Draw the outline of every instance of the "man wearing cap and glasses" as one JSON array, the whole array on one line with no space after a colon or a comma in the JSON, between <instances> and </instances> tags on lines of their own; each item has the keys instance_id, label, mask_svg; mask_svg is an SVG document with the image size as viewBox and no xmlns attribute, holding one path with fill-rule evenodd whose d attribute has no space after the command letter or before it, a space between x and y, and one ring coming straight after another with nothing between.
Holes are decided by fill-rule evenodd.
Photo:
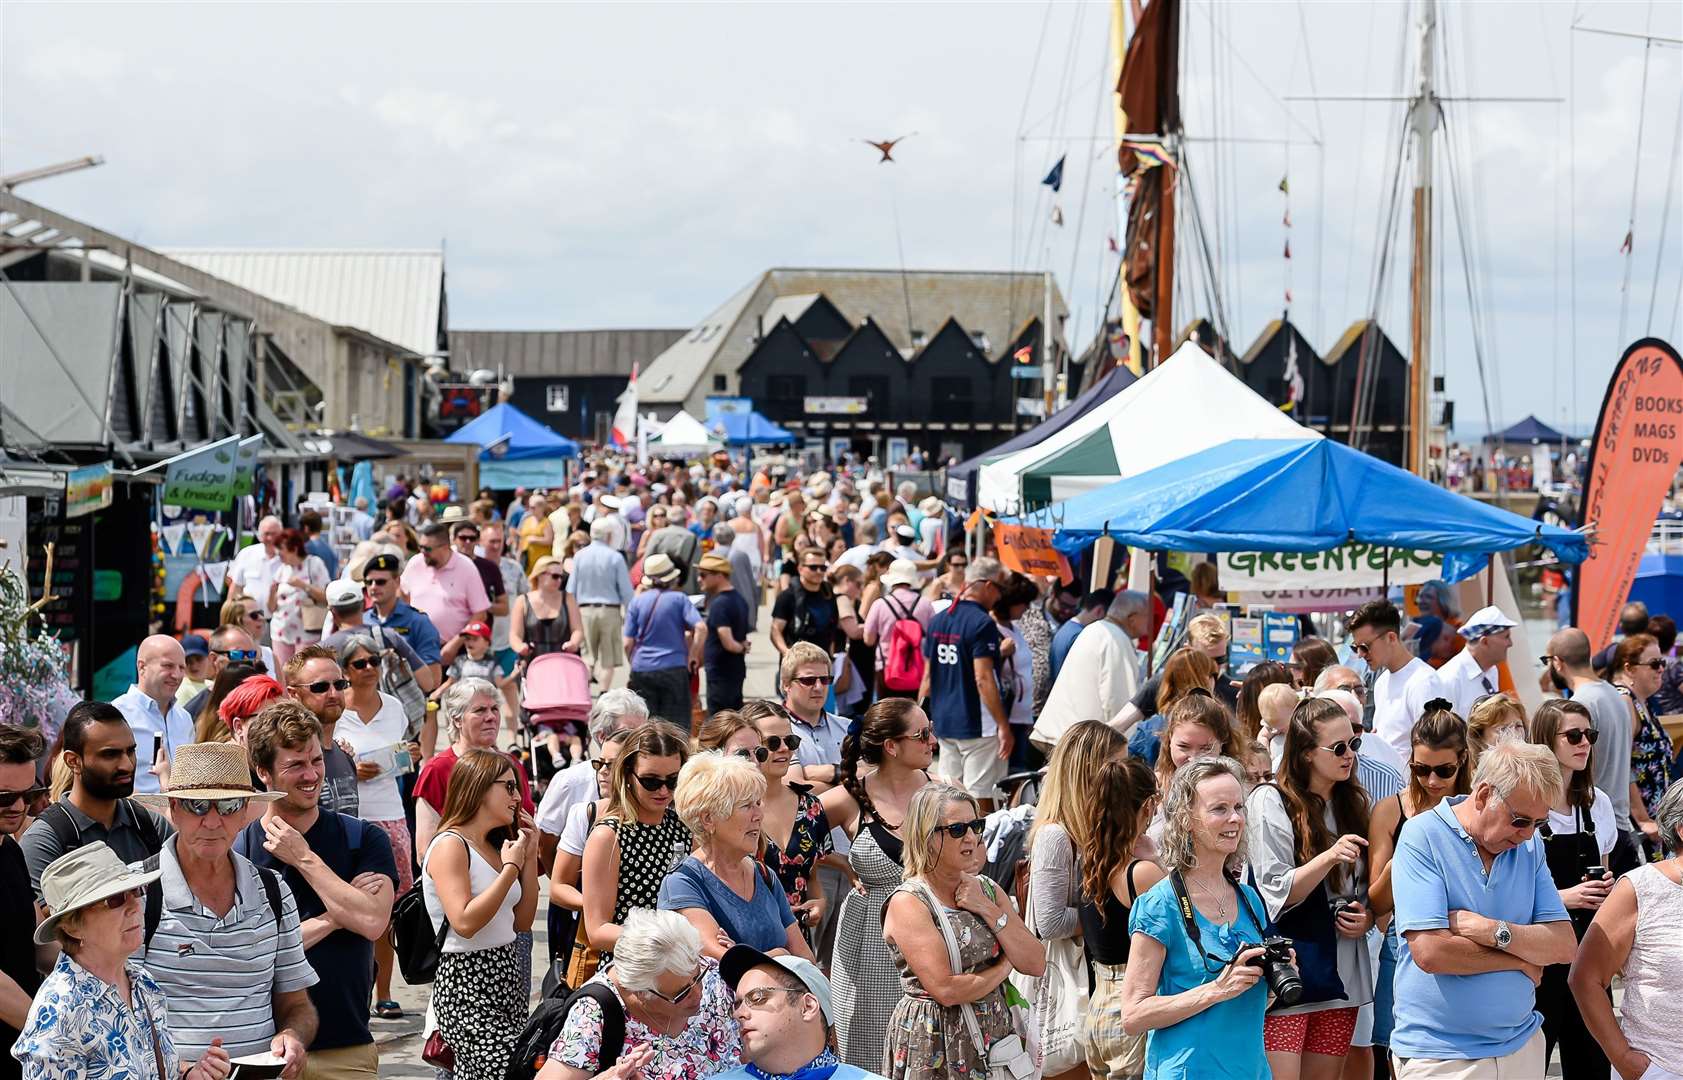
<instances>
[{"instance_id":1,"label":"man wearing cap and glasses","mask_svg":"<svg viewBox=\"0 0 1683 1080\"><path fill-rule=\"evenodd\" d=\"M1467 646L1445 663L1437 672L1437 677L1459 716L1465 718L1478 698L1500 691L1498 666L1503 661L1512 645L1511 628L1517 624L1495 606L1487 606L1473 613L1459 629L1459 633L1467 642Z\"/></svg>"},{"instance_id":2,"label":"man wearing cap and glasses","mask_svg":"<svg viewBox=\"0 0 1683 1080\"><path fill-rule=\"evenodd\" d=\"M306 990L319 980L305 957L296 901L283 880L271 871L259 869L232 848L247 820L249 804L277 801L283 793L256 791L245 749L232 743L200 743L181 748L164 791L176 833L144 868L162 870L154 900L147 898L147 931L139 958L158 983L169 1004L169 1027L183 1059L198 1059L217 1038L232 1058L267 1052L285 1060L284 1080L300 1077L319 1022Z\"/></svg>"},{"instance_id":3,"label":"man wearing cap and glasses","mask_svg":"<svg viewBox=\"0 0 1683 1080\"><path fill-rule=\"evenodd\" d=\"M19 844L13 838L36 799L46 792L38 783L37 762L44 751L43 739L34 729L0 724L0 1077L18 1077L17 1065L10 1056L11 1046L24 1026L32 998L40 984L32 936L37 920L28 864Z\"/></svg>"},{"instance_id":4,"label":"man wearing cap and glasses","mask_svg":"<svg viewBox=\"0 0 1683 1080\"><path fill-rule=\"evenodd\" d=\"M262 651L253 637L242 627L235 625L224 625L212 632L208 642L210 662L205 686L180 703L189 716L197 718L203 710L217 676L231 663L247 664L265 672L267 668ZM182 640L186 649L196 635L190 635Z\"/></svg>"},{"instance_id":5,"label":"man wearing cap and glasses","mask_svg":"<svg viewBox=\"0 0 1683 1080\"><path fill-rule=\"evenodd\" d=\"M831 1047L832 1004L829 984L816 965L805 959L787 955L773 957L745 945L734 945L721 959L720 976L731 990L735 1003L734 1015L741 1032L743 1065L716 1075L715 1080L768 1080L773 1077L798 1077L803 1080L883 1080L879 1075L839 1061Z\"/></svg>"},{"instance_id":6,"label":"man wearing cap and glasses","mask_svg":"<svg viewBox=\"0 0 1683 1080\"><path fill-rule=\"evenodd\" d=\"M387 629L404 639L425 666L430 669L431 687L422 679L419 668L415 669L418 679L428 691L437 685L441 670L439 634L431 619L402 598L400 581L403 565L400 556L384 553L369 560L364 570L363 582L369 604L361 617L366 624Z\"/></svg>"}]
</instances>

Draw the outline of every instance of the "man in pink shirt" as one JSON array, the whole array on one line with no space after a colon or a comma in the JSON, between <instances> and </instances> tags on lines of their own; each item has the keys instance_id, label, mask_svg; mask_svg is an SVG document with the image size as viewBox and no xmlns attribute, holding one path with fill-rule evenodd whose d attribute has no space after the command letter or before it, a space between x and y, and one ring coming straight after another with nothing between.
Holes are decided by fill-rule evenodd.
<instances>
[{"instance_id":1,"label":"man in pink shirt","mask_svg":"<svg viewBox=\"0 0 1683 1080\"><path fill-rule=\"evenodd\" d=\"M422 553L411 558L401 575L401 585L411 604L426 615L437 631L441 644L448 645L470 622L486 620L490 605L479 570L473 561L455 552L451 547L447 526L430 522L418 530Z\"/></svg>"},{"instance_id":2,"label":"man in pink shirt","mask_svg":"<svg viewBox=\"0 0 1683 1080\"><path fill-rule=\"evenodd\" d=\"M916 562L897 558L880 580L885 591L879 601L873 604L866 618L864 629L864 643L876 648L877 696L915 697L916 687L909 690L891 688L884 682L884 673L888 666L888 645L895 623L902 619L912 619L926 631L935 612L930 600L918 592L919 572Z\"/></svg>"}]
</instances>

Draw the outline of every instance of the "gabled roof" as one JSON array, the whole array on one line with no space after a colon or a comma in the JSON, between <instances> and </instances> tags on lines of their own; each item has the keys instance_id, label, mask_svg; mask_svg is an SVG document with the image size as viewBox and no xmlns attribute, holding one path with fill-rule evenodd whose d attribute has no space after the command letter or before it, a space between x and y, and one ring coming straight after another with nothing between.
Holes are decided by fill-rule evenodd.
<instances>
[{"instance_id":1,"label":"gabled roof","mask_svg":"<svg viewBox=\"0 0 1683 1080\"><path fill-rule=\"evenodd\" d=\"M944 338L957 337L963 349L979 357L986 363L993 359L984 354L968 330L956 318L948 317L934 334L930 335L928 339L918 351L907 359L912 363L916 363Z\"/></svg>"},{"instance_id":2,"label":"gabled roof","mask_svg":"<svg viewBox=\"0 0 1683 1080\"><path fill-rule=\"evenodd\" d=\"M174 259L337 326L352 327L425 357L438 354L444 315L444 252L440 250L273 250L165 248L160 251Z\"/></svg>"},{"instance_id":3,"label":"gabled roof","mask_svg":"<svg viewBox=\"0 0 1683 1080\"><path fill-rule=\"evenodd\" d=\"M779 318L787 318L792 325L797 323L807 310L821 298L821 293L805 293L779 296L768 305L762 317L763 324L768 327L775 325Z\"/></svg>"},{"instance_id":4,"label":"gabled roof","mask_svg":"<svg viewBox=\"0 0 1683 1080\"><path fill-rule=\"evenodd\" d=\"M1044 275L1038 273L777 268L763 272L707 316L690 332L655 359L639 380L640 398L649 403L680 403L690 397L706 372L734 373L753 348L760 318L777 302L821 294L857 328L868 315L902 355L913 346L913 329L928 338L950 317L994 343L1013 340L1013 329L1044 309ZM1057 316L1067 316L1067 308L1054 283L1051 303ZM776 320L767 320L767 332Z\"/></svg>"},{"instance_id":5,"label":"gabled roof","mask_svg":"<svg viewBox=\"0 0 1683 1080\"><path fill-rule=\"evenodd\" d=\"M1346 354L1359 345L1363 334L1370 327L1374 327L1380 338L1379 355L1383 356L1385 349L1388 345L1392 352L1401 355L1400 351L1373 319L1362 319L1354 322L1324 355L1323 360L1330 365L1339 362Z\"/></svg>"},{"instance_id":6,"label":"gabled roof","mask_svg":"<svg viewBox=\"0 0 1683 1080\"><path fill-rule=\"evenodd\" d=\"M1325 358L1319 356L1295 324L1279 319L1273 319L1268 322L1263 330L1239 360L1242 365L1248 366L1254 363L1282 333L1295 336L1299 344L1299 359L1305 361L1312 357L1326 362Z\"/></svg>"}]
</instances>

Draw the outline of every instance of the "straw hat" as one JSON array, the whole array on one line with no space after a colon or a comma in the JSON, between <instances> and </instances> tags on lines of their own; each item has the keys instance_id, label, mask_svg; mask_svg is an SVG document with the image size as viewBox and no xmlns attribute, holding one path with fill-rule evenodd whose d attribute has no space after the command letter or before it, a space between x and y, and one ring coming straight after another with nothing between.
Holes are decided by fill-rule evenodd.
<instances>
[{"instance_id":1,"label":"straw hat","mask_svg":"<svg viewBox=\"0 0 1683 1080\"><path fill-rule=\"evenodd\" d=\"M919 573L916 562L906 559L895 559L887 572L882 575L881 580L886 587L891 588L901 585L915 588L919 582Z\"/></svg>"},{"instance_id":2,"label":"straw hat","mask_svg":"<svg viewBox=\"0 0 1683 1080\"><path fill-rule=\"evenodd\" d=\"M59 922L72 912L134 889L146 887L161 878L161 869L148 872L131 871L114 851L102 841L95 841L58 857L42 871L40 882L44 903L51 913L35 930L33 939L36 944L45 945L54 943Z\"/></svg>"},{"instance_id":3,"label":"straw hat","mask_svg":"<svg viewBox=\"0 0 1683 1080\"><path fill-rule=\"evenodd\" d=\"M682 574L669 556L661 552L657 552L645 558L643 566L643 576L658 584L668 584L677 579Z\"/></svg>"},{"instance_id":4,"label":"straw hat","mask_svg":"<svg viewBox=\"0 0 1683 1080\"><path fill-rule=\"evenodd\" d=\"M732 568L728 559L715 552L707 554L700 559L696 566L697 572L707 572L721 574L729 577L732 573Z\"/></svg>"},{"instance_id":5,"label":"straw hat","mask_svg":"<svg viewBox=\"0 0 1683 1080\"><path fill-rule=\"evenodd\" d=\"M234 743L204 742L182 746L176 752L170 766L169 786L160 793L169 799L213 799L246 798L261 802L272 802L283 797L281 792L259 791L253 783L246 748Z\"/></svg>"},{"instance_id":6,"label":"straw hat","mask_svg":"<svg viewBox=\"0 0 1683 1080\"><path fill-rule=\"evenodd\" d=\"M451 524L468 520L468 516L462 507L458 505L451 505L444 509L438 520L440 524Z\"/></svg>"}]
</instances>

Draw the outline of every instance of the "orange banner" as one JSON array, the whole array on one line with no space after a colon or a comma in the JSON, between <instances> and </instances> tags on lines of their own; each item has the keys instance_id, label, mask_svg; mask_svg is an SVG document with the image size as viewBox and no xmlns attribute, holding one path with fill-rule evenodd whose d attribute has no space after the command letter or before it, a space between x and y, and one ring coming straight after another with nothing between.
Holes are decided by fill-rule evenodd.
<instances>
[{"instance_id":1,"label":"orange banner","mask_svg":"<svg viewBox=\"0 0 1683 1080\"><path fill-rule=\"evenodd\" d=\"M1621 606L1625 603L1655 521L1683 454L1683 361L1669 343L1646 337L1627 349L1616 368L1604 400L1591 449L1582 520L1596 523L1596 538L1590 557L1576 571L1573 592L1574 624L1588 633L1592 649L1600 649L1612 640Z\"/></svg>"},{"instance_id":2,"label":"orange banner","mask_svg":"<svg viewBox=\"0 0 1683 1080\"><path fill-rule=\"evenodd\" d=\"M1000 524L995 527L995 538L1001 563L1009 568L1028 575L1046 577L1057 576L1064 585L1072 584L1074 577L1068 559L1053 548L1053 531L1014 525Z\"/></svg>"}]
</instances>

